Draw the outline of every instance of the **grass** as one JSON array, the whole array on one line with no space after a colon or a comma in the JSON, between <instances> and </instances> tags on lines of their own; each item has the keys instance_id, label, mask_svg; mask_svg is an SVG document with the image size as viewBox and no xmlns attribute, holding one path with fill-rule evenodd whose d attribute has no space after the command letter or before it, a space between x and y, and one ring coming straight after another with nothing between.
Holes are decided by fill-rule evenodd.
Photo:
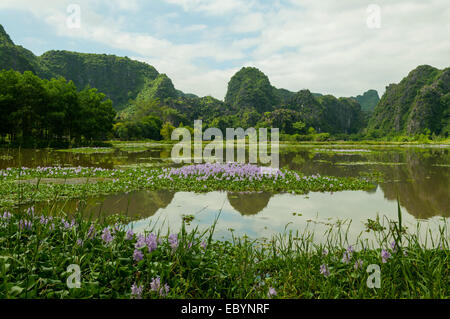
<instances>
[{"instance_id":1,"label":"grass","mask_svg":"<svg viewBox=\"0 0 450 319\"><path fill-rule=\"evenodd\" d=\"M57 150L58 152L62 152L78 154L101 154L110 153L114 152L114 148L104 147L84 147L80 148L76 148L62 149Z\"/></svg>"},{"instance_id":2,"label":"grass","mask_svg":"<svg viewBox=\"0 0 450 319\"><path fill-rule=\"evenodd\" d=\"M226 298L445 298L449 298L449 263L448 236L446 227L441 227L440 232L432 241L431 247L426 247L415 234L406 233L401 225L401 215L399 209L399 221L388 221L388 226L376 231L376 242L370 243L360 240L351 244L347 242L346 229L339 224L331 227L324 235L326 239L325 244L315 244L313 233L306 231L302 234L284 233L264 242L234 237L229 241L217 241L213 239L214 230L217 219L210 229L200 233L196 227L188 231L183 221L179 234L163 234L154 229L144 234L132 234L127 227L128 220L122 216L113 216L106 219L92 220L82 216L80 211L72 221L63 215L37 215L30 209L1 215L0 224L0 298ZM381 272L381 288L369 288L367 284L370 274L366 270L370 264L379 265ZM66 283L71 273L67 267L74 264L80 267L81 288L68 288Z\"/></svg>"}]
</instances>

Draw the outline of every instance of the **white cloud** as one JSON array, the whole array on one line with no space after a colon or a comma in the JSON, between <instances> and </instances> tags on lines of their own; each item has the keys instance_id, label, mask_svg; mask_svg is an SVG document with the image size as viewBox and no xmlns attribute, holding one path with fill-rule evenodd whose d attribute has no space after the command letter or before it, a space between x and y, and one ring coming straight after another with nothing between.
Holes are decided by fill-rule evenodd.
<instances>
[{"instance_id":1,"label":"white cloud","mask_svg":"<svg viewBox=\"0 0 450 319\"><path fill-rule=\"evenodd\" d=\"M224 97L229 79L242 65L237 62L258 67L267 74L274 85L296 91L307 88L315 92L328 93L340 96L356 95L375 87L381 94L389 83L397 82L419 64L429 64L439 68L448 67L450 23L450 9L446 0L376 1L381 9L381 29L369 29L366 24L367 14L366 10L371 1L296 0L271 2L236 0L162 0L181 8L184 12L151 13L152 19L161 27L139 33L127 31L127 13L132 12L136 19L146 19L146 13L139 10L141 3L135 0L114 0L110 6L106 0L101 2L125 14L118 20L113 20L102 12L96 12L88 0L68 1L51 0L43 1L1 0L0 8L25 9L55 28L57 35L75 39L86 39L113 48L130 51L172 78L177 88L200 95L211 94L219 99ZM78 2L82 9L82 28L69 30L65 25L66 14L65 7L72 2ZM187 17L192 11L201 16L194 24ZM216 24L209 24L212 16ZM205 21L200 21L203 14ZM174 41L173 35L179 36Z\"/></svg>"},{"instance_id":2,"label":"white cloud","mask_svg":"<svg viewBox=\"0 0 450 319\"><path fill-rule=\"evenodd\" d=\"M240 0L164 0L167 2L173 4L178 5L183 7L184 11L202 12L214 15L219 15L233 11L243 11L248 9L250 1Z\"/></svg>"}]
</instances>

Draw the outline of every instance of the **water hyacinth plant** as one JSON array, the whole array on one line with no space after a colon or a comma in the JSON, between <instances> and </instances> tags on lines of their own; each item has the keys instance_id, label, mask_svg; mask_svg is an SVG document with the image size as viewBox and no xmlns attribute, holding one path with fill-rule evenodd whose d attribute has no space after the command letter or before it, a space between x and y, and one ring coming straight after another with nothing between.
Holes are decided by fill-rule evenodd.
<instances>
[{"instance_id":1,"label":"water hyacinth plant","mask_svg":"<svg viewBox=\"0 0 450 319\"><path fill-rule=\"evenodd\" d=\"M188 165L178 168L150 168L108 169L99 168L67 167L12 168L0 170L0 207L10 208L17 205L17 192L21 193L22 204L28 201L43 201L59 199L71 199L97 195L144 190L163 190L200 192L221 191L256 191L302 193L306 193L310 191L331 191L369 189L375 187L368 178L338 177L322 176L318 174L306 176L296 171L284 169L276 170L268 170L258 165L233 163L204 164Z\"/></svg>"},{"instance_id":2,"label":"water hyacinth plant","mask_svg":"<svg viewBox=\"0 0 450 319\"><path fill-rule=\"evenodd\" d=\"M288 233L274 237L271 241L262 241L232 237L231 241L213 240L214 225L208 230L200 232L195 228L188 232L184 226L178 234L170 233L164 235L156 229L148 232L135 234L114 218L94 221L75 215L73 225L68 232L61 216L46 216L49 222L41 223L42 215L29 214L25 211L18 210L13 213L2 212L0 231L0 298L275 298L377 298L449 298L449 257L447 229L442 227L439 237L434 239L434 246L427 247L413 234L402 234L402 244L397 242L395 252L390 244L395 236L390 226L380 232L379 242L373 245L362 241L342 246L336 234L330 231L325 244L316 244L309 234L296 234ZM368 274L365 268L371 264L379 265L382 273L380 289L368 288L366 284ZM79 265L81 272L81 287L76 289L68 288L66 282L68 276L67 267L71 264ZM346 256L356 262L342 263L343 249Z\"/></svg>"}]
</instances>

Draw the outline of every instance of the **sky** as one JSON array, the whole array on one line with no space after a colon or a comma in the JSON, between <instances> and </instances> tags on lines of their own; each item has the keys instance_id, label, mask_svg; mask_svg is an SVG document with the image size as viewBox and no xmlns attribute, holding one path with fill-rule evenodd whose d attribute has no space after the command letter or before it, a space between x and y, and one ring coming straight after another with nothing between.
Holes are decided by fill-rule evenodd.
<instances>
[{"instance_id":1,"label":"sky","mask_svg":"<svg viewBox=\"0 0 450 319\"><path fill-rule=\"evenodd\" d=\"M338 96L354 96L375 88L381 95L389 83L397 83L418 65L427 64L442 69L450 65L450 5L448 0L385 0L341 0L157 0L0 0L0 22L14 42L39 55L49 50L63 50L124 56L151 64L160 72L169 75L177 89L202 96L210 95L223 100L230 77L243 66L255 66L267 75L274 86L296 92L307 88L313 92Z\"/></svg>"}]
</instances>

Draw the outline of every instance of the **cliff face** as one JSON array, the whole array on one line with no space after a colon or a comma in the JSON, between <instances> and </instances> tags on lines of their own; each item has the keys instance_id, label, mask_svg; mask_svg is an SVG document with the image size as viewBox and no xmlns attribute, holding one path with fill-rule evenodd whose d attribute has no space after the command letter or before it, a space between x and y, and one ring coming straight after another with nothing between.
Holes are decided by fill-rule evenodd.
<instances>
[{"instance_id":1,"label":"cliff face","mask_svg":"<svg viewBox=\"0 0 450 319\"><path fill-rule=\"evenodd\" d=\"M49 51L40 56L35 56L32 52L14 44L2 26L0 24L0 69L13 69L20 72L31 71L40 77L48 79L61 76L68 80L72 80L78 88L83 88L88 85L96 88L112 100L116 109L121 109L125 107L130 99L135 99L146 83L150 82L156 79L159 74L154 67L145 63L132 60L128 58L118 57L114 55L96 54L91 54L63 51Z\"/></svg>"},{"instance_id":2,"label":"cliff face","mask_svg":"<svg viewBox=\"0 0 450 319\"><path fill-rule=\"evenodd\" d=\"M376 107L372 116L369 121L369 129L376 129L385 134L395 133L408 134L415 134L430 130L431 133L442 134L446 131L448 132L449 101L450 69L439 70L433 67L426 65L422 65L413 70L399 84L392 84L387 87L385 93Z\"/></svg>"},{"instance_id":3,"label":"cliff face","mask_svg":"<svg viewBox=\"0 0 450 319\"><path fill-rule=\"evenodd\" d=\"M361 105L361 107L362 111L367 112L371 112L373 111L380 100L378 93L376 90L369 90L364 93L353 98Z\"/></svg>"},{"instance_id":4,"label":"cliff face","mask_svg":"<svg viewBox=\"0 0 450 319\"><path fill-rule=\"evenodd\" d=\"M77 87L83 88L87 86L95 87L105 94L113 101L116 108L119 109L126 105L130 99L135 99L144 86L146 82L156 79L158 73L155 68L147 64L129 59L112 55L89 54L63 51L50 51L43 54L40 58L41 65L47 68L51 73L73 81Z\"/></svg>"},{"instance_id":5,"label":"cliff face","mask_svg":"<svg viewBox=\"0 0 450 319\"><path fill-rule=\"evenodd\" d=\"M28 70L36 73L40 70L38 60L36 56L30 51L20 46L14 44L14 43L1 25L0 26L0 69L12 69L21 72L27 71Z\"/></svg>"},{"instance_id":6,"label":"cliff face","mask_svg":"<svg viewBox=\"0 0 450 319\"><path fill-rule=\"evenodd\" d=\"M255 110L260 113L273 110L274 107L280 103L280 99L276 92L276 89L271 85L267 76L256 68L250 67L244 67L232 77L228 84L228 89L225 99L225 103L237 108L244 109Z\"/></svg>"},{"instance_id":7,"label":"cliff face","mask_svg":"<svg viewBox=\"0 0 450 319\"><path fill-rule=\"evenodd\" d=\"M171 80L168 76L164 74L160 74L152 81L147 82L144 87L138 95L137 99L158 99L162 100L168 98L176 98L180 95L175 88Z\"/></svg>"},{"instance_id":8,"label":"cliff face","mask_svg":"<svg viewBox=\"0 0 450 319\"><path fill-rule=\"evenodd\" d=\"M273 112L280 123L292 121L302 121L307 127L314 127L318 132L341 133L356 133L366 126L368 120L368 130L377 130L380 134L414 134L426 132L444 135L450 135L450 69L439 70L427 65L423 65L410 72L400 83L389 85L380 101L376 90L370 90L354 98L339 98L329 95L323 95L304 90L295 93L284 89L275 88L264 73L253 67L244 67L229 80L225 103L211 98L202 98L176 90L171 80L165 74L161 74L151 65L115 55L91 54L63 51L49 51L38 57L28 50L15 44L0 24L0 69L13 69L21 72L29 70L42 78L48 79L61 76L68 80L72 80L79 89L89 86L94 87L111 99L116 110L127 108L130 100L160 100L165 106L181 113L188 121L226 116L227 125L236 125L232 116L243 120L245 124L255 125L259 120L263 120L266 112Z\"/></svg>"}]
</instances>

